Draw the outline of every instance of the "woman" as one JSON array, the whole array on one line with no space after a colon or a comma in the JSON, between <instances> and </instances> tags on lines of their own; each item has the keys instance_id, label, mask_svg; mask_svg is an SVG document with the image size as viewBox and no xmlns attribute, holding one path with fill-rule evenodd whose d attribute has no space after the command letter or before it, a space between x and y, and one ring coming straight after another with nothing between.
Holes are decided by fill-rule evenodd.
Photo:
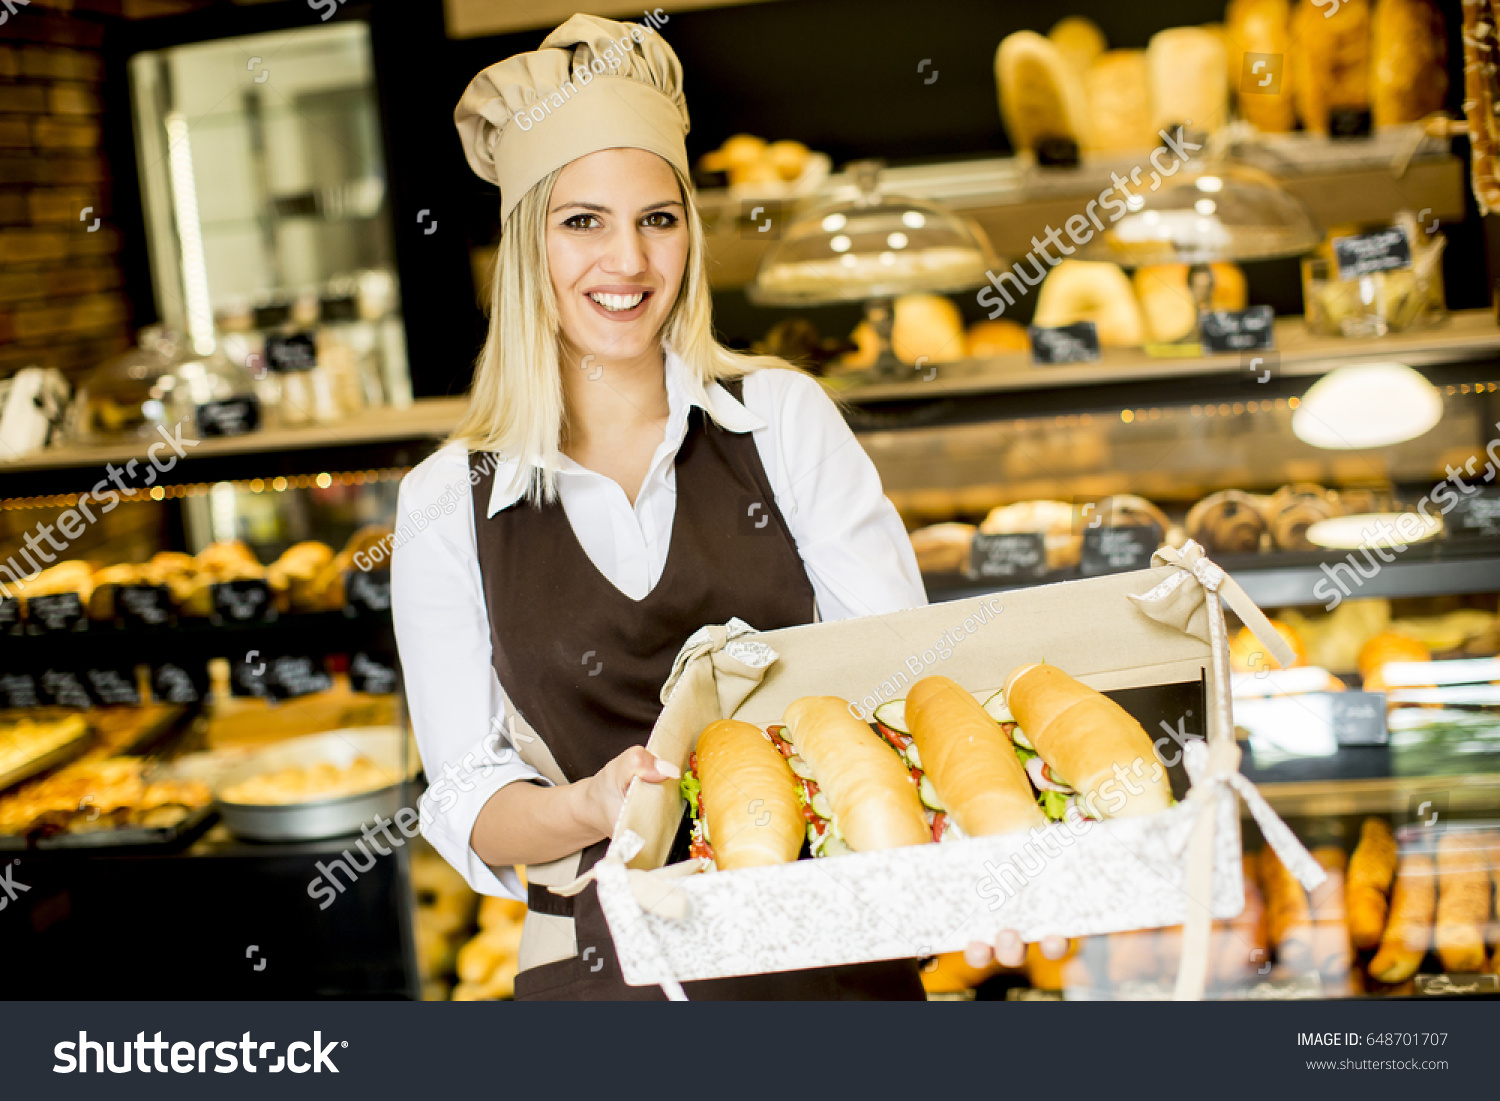
<instances>
[{"instance_id":1,"label":"woman","mask_svg":"<svg viewBox=\"0 0 1500 1101\"><path fill-rule=\"evenodd\" d=\"M393 563L394 614L406 692L430 788L422 801L423 833L478 892L526 897L530 905L516 986L517 998L661 998L658 988L624 985L593 886L569 899L546 889L572 880L601 857L630 781L675 782L679 771L643 748L661 706L657 695L684 640L700 626L737 617L762 630L925 605L915 554L870 462L817 382L777 360L728 352L712 338L704 243L688 180L687 118L677 57L654 31L579 14L551 34L538 50L491 66L472 81L455 115L471 167L501 189L502 225L489 328L466 415L453 441L415 468L401 486L399 513L422 533L398 546ZM921 998L913 960L686 984L690 998ZM528 866L525 896L515 866Z\"/></svg>"}]
</instances>

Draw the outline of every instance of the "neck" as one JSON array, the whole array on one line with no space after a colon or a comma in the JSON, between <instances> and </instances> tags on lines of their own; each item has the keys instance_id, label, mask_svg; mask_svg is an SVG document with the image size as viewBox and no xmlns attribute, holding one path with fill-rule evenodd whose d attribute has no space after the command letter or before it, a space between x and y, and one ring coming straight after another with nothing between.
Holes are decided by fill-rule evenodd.
<instances>
[{"instance_id":1,"label":"neck","mask_svg":"<svg viewBox=\"0 0 1500 1101\"><path fill-rule=\"evenodd\" d=\"M559 360L564 382L564 398L567 415L563 450L570 454L585 450L592 443L628 434L643 427L662 424L670 414L666 390L664 355L659 345L636 358L618 359L583 354L563 341L559 350Z\"/></svg>"}]
</instances>

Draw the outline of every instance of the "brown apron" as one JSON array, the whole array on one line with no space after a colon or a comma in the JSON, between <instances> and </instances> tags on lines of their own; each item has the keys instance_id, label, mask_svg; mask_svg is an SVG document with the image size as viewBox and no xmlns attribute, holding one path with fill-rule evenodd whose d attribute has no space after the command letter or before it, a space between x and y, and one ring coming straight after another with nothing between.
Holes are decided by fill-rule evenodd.
<instances>
[{"instance_id":1,"label":"brown apron","mask_svg":"<svg viewBox=\"0 0 1500 1101\"><path fill-rule=\"evenodd\" d=\"M815 594L774 497L751 434L726 432L694 405L676 461L676 505L668 555L658 584L639 602L625 595L595 566L579 542L560 502L536 507L522 500L486 519L495 466L471 455L477 546L489 614L494 668L511 704L546 749L566 782L582 781L631 746L645 744L662 707L658 694L684 641L698 627L739 618L764 631L814 621ZM532 876L528 902L534 914L572 922L574 955L526 968L516 979L517 999L663 1000L659 987L625 985L593 883L571 899L551 893ZM924 997L915 962L908 960L684 983L689 999L919 999ZM576 871L587 871L607 850L607 839L584 849ZM673 856L685 853L686 817ZM738 400L743 382L736 380L724 385Z\"/></svg>"}]
</instances>

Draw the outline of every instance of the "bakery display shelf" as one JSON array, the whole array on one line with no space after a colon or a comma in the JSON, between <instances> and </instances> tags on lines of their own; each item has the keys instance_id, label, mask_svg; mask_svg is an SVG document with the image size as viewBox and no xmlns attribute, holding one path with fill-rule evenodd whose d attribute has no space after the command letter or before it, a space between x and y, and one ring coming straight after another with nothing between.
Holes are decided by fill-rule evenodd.
<instances>
[{"instance_id":1,"label":"bakery display shelf","mask_svg":"<svg viewBox=\"0 0 1500 1101\"><path fill-rule=\"evenodd\" d=\"M67 762L86 750L92 739L91 731L83 726L77 736L68 741L0 773L0 792L42 772ZM0 847L3 847L4 836L0 834Z\"/></svg>"},{"instance_id":2,"label":"bakery display shelf","mask_svg":"<svg viewBox=\"0 0 1500 1101\"><path fill-rule=\"evenodd\" d=\"M268 429L230 438L205 440L184 445L185 455L165 471L155 471L152 489L199 483L299 477L339 471L361 471L409 467L424 457L457 426L467 400L462 398L420 399L407 408L386 407L364 411L357 419L332 425ZM0 463L0 506L19 499L86 492L106 476L107 463L122 469L132 459L137 462L136 475L126 483L140 487L150 466L149 446L163 463L176 455L170 448L144 440L132 443L54 448L18 461ZM144 488L136 496L161 497Z\"/></svg>"},{"instance_id":3,"label":"bakery display shelf","mask_svg":"<svg viewBox=\"0 0 1500 1101\"><path fill-rule=\"evenodd\" d=\"M1408 547L1395 561L1381 565L1380 571L1357 587L1347 580L1351 571L1341 570L1338 575L1345 580L1349 598L1394 598L1500 592L1500 542L1446 543L1440 540ZM1258 605L1265 608L1323 605L1340 592L1326 570L1347 562L1343 552L1310 551L1247 555L1214 555L1214 561L1226 570ZM973 579L957 574L923 576L929 601L946 601L1079 578L1078 570L1050 572L1043 578L1021 582ZM1362 554L1356 560L1368 570Z\"/></svg>"},{"instance_id":4,"label":"bakery display shelf","mask_svg":"<svg viewBox=\"0 0 1500 1101\"><path fill-rule=\"evenodd\" d=\"M209 805L195 809L180 821L168 827L124 826L101 830L25 836L0 835L0 851L75 851L101 853L116 853L127 850L176 851L189 847L210 828L217 815L216 807Z\"/></svg>"},{"instance_id":5,"label":"bakery display shelf","mask_svg":"<svg viewBox=\"0 0 1500 1101\"><path fill-rule=\"evenodd\" d=\"M1141 349L1106 348L1098 362L1057 366L1036 366L1025 353L942 364L929 381L916 373L900 381L857 381L849 378L830 382L842 399L858 406L922 403L981 394L1120 386L1126 403L1140 405L1142 383L1158 383L1170 388L1189 380L1196 384L1227 383L1239 399L1279 396L1289 381L1292 393L1300 394L1311 380L1336 368L1353 364L1396 361L1442 374L1462 373L1469 383L1475 366L1491 370L1500 359L1500 327L1492 310L1456 311L1433 327L1367 341L1320 336L1309 332L1301 317L1282 317L1275 322L1275 350L1268 353L1225 354L1182 358L1151 356ZM1249 358L1259 355L1271 376L1261 383L1250 371Z\"/></svg>"},{"instance_id":6,"label":"bakery display shelf","mask_svg":"<svg viewBox=\"0 0 1500 1101\"><path fill-rule=\"evenodd\" d=\"M1448 151L1447 143L1430 139L1415 141L1411 129L1403 126L1362 141L1344 142L1302 134L1278 136L1240 149L1240 160L1270 172L1287 191L1305 203L1322 226L1386 221L1398 210L1429 211L1442 221L1457 222L1465 219L1466 162ZM1088 161L1076 168L1040 168L1019 158L990 158L887 168L881 178L883 192L939 202L977 221L1000 256L1015 260L1034 249L1031 238L1084 212L1087 202L1112 185L1111 172L1128 177L1134 167L1149 165L1145 153ZM703 191L697 197L707 225L714 290L727 290L751 284L768 245L765 235L747 231L748 214L759 197L739 189ZM846 172L831 175L815 195L780 203L819 203L852 193L855 185Z\"/></svg>"},{"instance_id":7,"label":"bakery display shelf","mask_svg":"<svg viewBox=\"0 0 1500 1101\"><path fill-rule=\"evenodd\" d=\"M1440 816L1500 813L1500 772L1442 775L1377 777L1358 779L1257 782L1257 789L1283 818L1317 820L1349 815L1386 814L1410 817L1424 801L1430 802ZM1242 815L1249 816L1242 805Z\"/></svg>"},{"instance_id":8,"label":"bakery display shelf","mask_svg":"<svg viewBox=\"0 0 1500 1101\"><path fill-rule=\"evenodd\" d=\"M348 614L344 611L290 613L266 622L214 622L205 618L181 618L173 627L131 627L95 624L83 631L60 631L34 635L0 634L0 665L29 667L61 660L73 665L112 658L125 663L166 660L169 654L200 658L225 655L241 655L258 647L268 653L307 652L323 653L352 651L379 644L382 637L389 637L391 622L389 611Z\"/></svg>"}]
</instances>

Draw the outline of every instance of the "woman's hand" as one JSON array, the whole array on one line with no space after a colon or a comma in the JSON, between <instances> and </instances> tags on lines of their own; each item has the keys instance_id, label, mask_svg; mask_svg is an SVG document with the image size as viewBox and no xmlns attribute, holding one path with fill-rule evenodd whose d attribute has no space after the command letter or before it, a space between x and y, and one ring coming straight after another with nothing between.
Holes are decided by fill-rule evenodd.
<instances>
[{"instance_id":1,"label":"woman's hand","mask_svg":"<svg viewBox=\"0 0 1500 1101\"><path fill-rule=\"evenodd\" d=\"M980 968L994 961L1006 967L1019 967L1024 964L1026 956L1026 945L1016 931L1007 929L998 933L993 944L980 941L970 942L964 949L965 960L971 967ZM1068 939L1058 936L1045 936L1040 942L1041 953L1047 960L1061 960L1068 952Z\"/></svg>"},{"instance_id":2,"label":"woman's hand","mask_svg":"<svg viewBox=\"0 0 1500 1101\"><path fill-rule=\"evenodd\" d=\"M598 772L584 781L584 814L589 824L602 836L610 836L617 819L629 784L636 776L653 783L679 779L682 773L677 767L656 757L644 747L638 746L626 750L608 763Z\"/></svg>"}]
</instances>

